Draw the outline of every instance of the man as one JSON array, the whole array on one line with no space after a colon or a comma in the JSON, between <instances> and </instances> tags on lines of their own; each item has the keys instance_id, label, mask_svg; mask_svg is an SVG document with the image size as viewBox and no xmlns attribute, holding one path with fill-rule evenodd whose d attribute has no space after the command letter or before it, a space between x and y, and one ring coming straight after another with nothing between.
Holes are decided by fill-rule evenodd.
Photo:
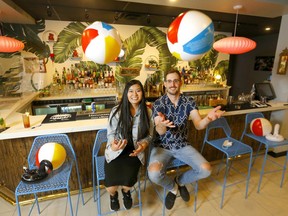
<instances>
[{"instance_id":1,"label":"man","mask_svg":"<svg viewBox=\"0 0 288 216\"><path fill-rule=\"evenodd\" d=\"M209 162L194 148L188 143L187 136L187 124L189 119L191 119L196 129L199 130L204 129L212 121L220 117L224 112L219 110L221 107L219 106L210 111L206 117L202 119L200 116L197 105L192 97L187 97L180 93L180 89L182 84L180 71L172 70L167 73L165 77L164 85L166 89L166 94L156 100L153 106L153 116L155 124L156 133L156 137L153 149L151 151L148 172L149 178L155 183L167 188L169 191L165 199L165 205L167 209L171 209L173 206L179 189L181 198L188 203L190 196L185 184L194 182L200 179L208 177L211 173L211 168ZM166 167L174 157L182 161L191 167L191 169L183 173L173 180L166 175Z\"/></svg>"}]
</instances>

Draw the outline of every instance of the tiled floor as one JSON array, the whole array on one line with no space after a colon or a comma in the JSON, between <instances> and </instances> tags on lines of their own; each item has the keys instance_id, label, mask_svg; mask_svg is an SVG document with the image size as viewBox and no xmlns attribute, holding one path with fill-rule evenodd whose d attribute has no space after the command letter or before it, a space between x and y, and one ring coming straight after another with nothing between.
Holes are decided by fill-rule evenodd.
<instances>
[{"instance_id":1,"label":"tiled floor","mask_svg":"<svg viewBox=\"0 0 288 216\"><path fill-rule=\"evenodd\" d=\"M209 178L200 181L197 202L197 209L195 213L193 209L194 200L193 196L187 204L181 198L177 198L175 205L172 210L166 211L166 215L175 215L220 216L277 216L287 216L288 190L288 173L286 172L283 188L279 188L281 176L281 172L270 174L264 176L260 193L257 193L257 186L260 174L253 169L251 173L251 178L249 188L248 198L244 199L245 191L245 183L241 183L227 189L225 193L224 206L220 210L221 187ZM142 216L158 216L162 215L162 205L157 196L150 183L148 183L146 191L142 192L143 208ZM40 205L42 211L41 215L46 216L60 216L71 215L67 203L67 198L59 198L59 199L41 202ZM92 200L92 192L84 192L85 202L84 206L80 205L78 215L83 216L88 216L97 215L96 203ZM17 212L16 207L0 198L0 216L16 216ZM128 211L122 211L111 215L125 215L130 216L139 215L139 209L135 208ZM109 200L106 192L102 199L104 209L108 209ZM21 206L23 216L27 216L31 205ZM259 168L262 161L256 160L253 168ZM272 159L283 163L286 157L272 158ZM231 181L240 177L235 173L230 176ZM31 215L38 215L36 207ZM73 196L73 202L75 206L77 196ZM268 169L272 167L271 162L266 165ZM236 166L241 166L238 161ZM119 204L123 205L121 199ZM212 170L218 170L216 168Z\"/></svg>"}]
</instances>

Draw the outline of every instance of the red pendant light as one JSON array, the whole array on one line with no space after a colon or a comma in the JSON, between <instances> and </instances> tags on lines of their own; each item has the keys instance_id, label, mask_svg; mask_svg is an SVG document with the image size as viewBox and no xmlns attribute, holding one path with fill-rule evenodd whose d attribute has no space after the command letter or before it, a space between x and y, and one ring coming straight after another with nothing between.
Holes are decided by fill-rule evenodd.
<instances>
[{"instance_id":1,"label":"red pendant light","mask_svg":"<svg viewBox=\"0 0 288 216\"><path fill-rule=\"evenodd\" d=\"M24 47L24 43L16 39L5 36L0 36L0 52L14 52L22 50Z\"/></svg>"},{"instance_id":2,"label":"red pendant light","mask_svg":"<svg viewBox=\"0 0 288 216\"><path fill-rule=\"evenodd\" d=\"M238 10L242 8L242 5L237 5L233 7L233 8L237 10L236 20L235 25L234 32L234 36L221 39L217 41L213 44L213 48L219 52L229 54L242 54L250 51L256 48L256 42L252 40L245 37L236 37L236 31L238 16Z\"/></svg>"},{"instance_id":3,"label":"red pendant light","mask_svg":"<svg viewBox=\"0 0 288 216\"><path fill-rule=\"evenodd\" d=\"M228 38L224 38L218 41L213 44L213 48L218 51L222 53L233 54L240 54L248 52L252 50L256 47L256 42L252 40L245 37L226 37Z\"/></svg>"}]
</instances>

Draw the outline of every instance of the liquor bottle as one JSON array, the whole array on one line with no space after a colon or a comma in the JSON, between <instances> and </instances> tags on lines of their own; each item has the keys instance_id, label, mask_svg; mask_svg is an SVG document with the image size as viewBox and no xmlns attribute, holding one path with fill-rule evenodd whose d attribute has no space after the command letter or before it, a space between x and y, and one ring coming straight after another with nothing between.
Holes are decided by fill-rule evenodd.
<instances>
[{"instance_id":1,"label":"liquor bottle","mask_svg":"<svg viewBox=\"0 0 288 216\"><path fill-rule=\"evenodd\" d=\"M66 78L66 82L69 84L71 82L72 78L72 76L69 68L67 68Z\"/></svg>"},{"instance_id":2,"label":"liquor bottle","mask_svg":"<svg viewBox=\"0 0 288 216\"><path fill-rule=\"evenodd\" d=\"M56 76L56 83L60 85L61 83L60 75L59 74L57 70L58 69L55 70Z\"/></svg>"},{"instance_id":3,"label":"liquor bottle","mask_svg":"<svg viewBox=\"0 0 288 216\"><path fill-rule=\"evenodd\" d=\"M115 78L113 74L113 71L111 71L111 82L114 86L115 80Z\"/></svg>"},{"instance_id":4,"label":"liquor bottle","mask_svg":"<svg viewBox=\"0 0 288 216\"><path fill-rule=\"evenodd\" d=\"M66 69L67 68L63 67L62 74L62 84L65 85L66 85Z\"/></svg>"},{"instance_id":5,"label":"liquor bottle","mask_svg":"<svg viewBox=\"0 0 288 216\"><path fill-rule=\"evenodd\" d=\"M57 75L58 73L56 68L55 71L53 75L53 84L57 84Z\"/></svg>"},{"instance_id":6,"label":"liquor bottle","mask_svg":"<svg viewBox=\"0 0 288 216\"><path fill-rule=\"evenodd\" d=\"M104 76L104 87L107 88L108 88L109 85L108 80L108 73L109 72L105 71Z\"/></svg>"}]
</instances>

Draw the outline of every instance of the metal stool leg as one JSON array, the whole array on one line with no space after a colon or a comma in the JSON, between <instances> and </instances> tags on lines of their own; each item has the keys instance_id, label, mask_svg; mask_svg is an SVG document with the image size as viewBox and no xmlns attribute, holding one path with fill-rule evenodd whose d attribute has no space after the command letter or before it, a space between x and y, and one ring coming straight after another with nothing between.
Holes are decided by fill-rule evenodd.
<instances>
[{"instance_id":1,"label":"metal stool leg","mask_svg":"<svg viewBox=\"0 0 288 216\"><path fill-rule=\"evenodd\" d=\"M259 193L260 192L260 188L262 181L262 176L263 178L266 162L267 160L268 148L265 149L265 154L262 164L261 172L260 173L260 177L258 185L258 189L257 192Z\"/></svg>"}]
</instances>

